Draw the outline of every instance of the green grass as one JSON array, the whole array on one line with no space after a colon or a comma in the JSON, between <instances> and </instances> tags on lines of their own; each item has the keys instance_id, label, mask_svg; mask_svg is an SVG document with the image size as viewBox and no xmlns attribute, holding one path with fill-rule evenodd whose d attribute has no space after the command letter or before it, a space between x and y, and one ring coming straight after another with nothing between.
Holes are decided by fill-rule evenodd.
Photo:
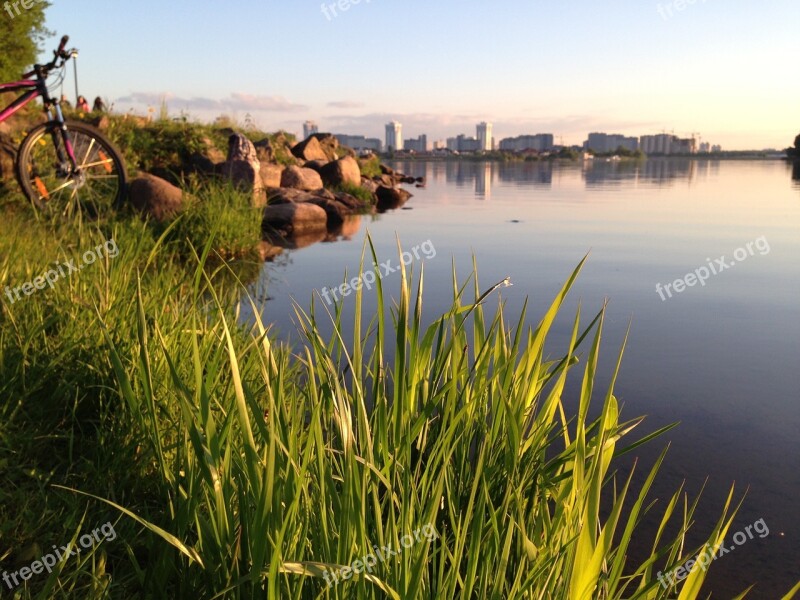
<instances>
[{"instance_id":1,"label":"green grass","mask_svg":"<svg viewBox=\"0 0 800 600\"><path fill-rule=\"evenodd\" d=\"M367 159L359 159L359 164L362 176L370 178L379 176L382 174L380 168L380 160L378 156L372 156Z\"/></svg>"},{"instance_id":2,"label":"green grass","mask_svg":"<svg viewBox=\"0 0 800 600\"><path fill-rule=\"evenodd\" d=\"M212 248L214 255L227 259L231 259L252 257L257 246L261 239L261 226L264 209L252 207L252 192L240 190L228 182L203 181L194 183L185 192L185 209L170 227L166 240L178 242L178 246L186 256L190 256L193 248L202 248L208 242L209 238L213 239Z\"/></svg>"},{"instance_id":3,"label":"green grass","mask_svg":"<svg viewBox=\"0 0 800 600\"><path fill-rule=\"evenodd\" d=\"M304 341L291 349L271 339L269 323L240 321L237 300L254 273L207 260L239 219L242 198L230 196L217 213L186 215L167 230L123 216L96 225L35 222L26 209L5 210L0 249L0 285L17 285L113 237L121 252L17 303L0 295L0 457L5 483L0 489L0 560L5 570L26 565L54 544L64 545L80 532L113 521L118 537L62 564L52 575L37 575L18 591L17 598L605 598L697 598L704 574L699 570L674 590L662 590L654 574L684 562L700 549L683 546L697 502L679 491L657 504L663 522L656 539L638 540L653 547L651 557L633 564L628 550L644 512L655 512L649 492L664 455L650 468L643 487L636 489L614 475L615 458L651 438L630 439L641 419L622 420L613 389L594 389L605 313L574 316L570 342L553 357L545 355L545 340L581 267L572 273L535 329L526 329L524 312L510 321L500 308L490 313L504 284L480 286L475 271L464 281L453 272L453 301L444 315L423 322L424 280L404 271L392 291L377 283L378 316L363 313L361 291L351 298L357 317L345 328L341 306L330 315L322 303L296 307ZM324 575L384 546L398 548L402 537L426 526L435 527L436 539L423 538L363 574L328 588ZM582 380L577 414L566 414L565 382L572 377ZM732 492L708 543L721 542L734 512ZM597 420L588 418L592 398L602 398ZM370 246L363 264L379 262Z\"/></svg>"},{"instance_id":4,"label":"green grass","mask_svg":"<svg viewBox=\"0 0 800 600\"><path fill-rule=\"evenodd\" d=\"M361 186L348 183L343 183L335 187L335 191L343 192L353 196L362 202L366 208L373 206L374 201L372 192Z\"/></svg>"}]
</instances>

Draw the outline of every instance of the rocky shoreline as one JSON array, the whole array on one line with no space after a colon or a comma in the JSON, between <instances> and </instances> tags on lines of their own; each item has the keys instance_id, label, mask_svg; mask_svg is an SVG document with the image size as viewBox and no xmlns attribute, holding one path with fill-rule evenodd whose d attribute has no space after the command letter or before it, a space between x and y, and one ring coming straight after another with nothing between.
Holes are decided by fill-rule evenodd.
<instances>
[{"instance_id":1,"label":"rocky shoreline","mask_svg":"<svg viewBox=\"0 0 800 600\"><path fill-rule=\"evenodd\" d=\"M229 182L251 194L253 207L263 208L262 230L270 240L283 239L290 245L292 236L304 236L314 232L335 232L351 216L384 212L402 207L413 196L400 184L422 184L424 179L410 177L396 172L386 165L380 165L380 175L367 176L362 173L363 159L359 160L351 149L341 146L331 134L315 134L295 145L284 139L279 141L291 157L290 164L281 164L275 159L279 152L268 139L255 144L242 133L231 132L226 157L210 146L207 152L194 154L180 174L192 172ZM174 217L183 207L184 191L176 185L178 178L166 173L153 172L140 174L130 183L130 202L143 215L161 221Z\"/></svg>"}]
</instances>

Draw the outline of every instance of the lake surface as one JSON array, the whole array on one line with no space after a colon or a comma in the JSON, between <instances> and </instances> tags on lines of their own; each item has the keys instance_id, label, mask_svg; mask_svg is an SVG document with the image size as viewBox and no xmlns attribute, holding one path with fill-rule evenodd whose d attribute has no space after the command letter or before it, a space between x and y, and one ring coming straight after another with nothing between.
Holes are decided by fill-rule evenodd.
<instances>
[{"instance_id":1,"label":"lake surface","mask_svg":"<svg viewBox=\"0 0 800 600\"><path fill-rule=\"evenodd\" d=\"M366 231L371 234L380 258L398 266L396 236L406 251L418 246L419 263L425 263L425 314L430 320L447 307L451 296L451 261L455 260L461 280L469 274L474 253L483 289L509 276L514 285L501 291L509 320L518 314L526 297L530 297L529 319L533 325L586 252L591 254L552 335L552 355L564 351L572 318L580 302L585 322L609 299L598 389L603 390L629 323L631 331L615 393L623 404L623 417L649 416L631 440L677 420L681 425L638 452L640 473L647 470L667 442L672 445L651 497L659 497L656 515L683 481L692 497L706 484L696 519L694 542L700 543L713 528L733 481L738 498L749 487L748 495L727 537L763 518L770 535L753 537L713 563L708 581L715 597L729 599L752 583L759 583L749 598L780 598L800 577L800 274L800 174L785 162L656 159L640 163L593 162L584 164L437 162L395 163L400 172L427 178L427 189L408 188L416 195L403 208L353 223L337 241L286 251L264 266L259 287L268 289L263 314L283 337L294 337L292 298L307 308L313 291L334 287L357 274ZM399 275L385 275L383 284L396 296ZM375 293L365 291L365 305L369 307ZM642 534L652 533L653 523L645 522ZM577 395L577 377L568 392Z\"/></svg>"}]
</instances>

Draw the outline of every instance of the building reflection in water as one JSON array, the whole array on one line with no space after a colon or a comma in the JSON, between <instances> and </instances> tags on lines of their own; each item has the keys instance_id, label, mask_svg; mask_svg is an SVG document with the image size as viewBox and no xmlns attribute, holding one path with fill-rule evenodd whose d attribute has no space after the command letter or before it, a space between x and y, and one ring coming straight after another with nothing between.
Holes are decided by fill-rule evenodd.
<instances>
[{"instance_id":1,"label":"building reflection in water","mask_svg":"<svg viewBox=\"0 0 800 600\"><path fill-rule=\"evenodd\" d=\"M690 186L698 180L705 179L719 172L719 160L713 160L699 161L694 159L682 158L660 159L656 158L639 161L607 161L603 159L596 159L584 162L583 175L587 188L597 187L620 186L624 182L632 180L645 185L660 186L669 186L678 181L687 182Z\"/></svg>"}]
</instances>

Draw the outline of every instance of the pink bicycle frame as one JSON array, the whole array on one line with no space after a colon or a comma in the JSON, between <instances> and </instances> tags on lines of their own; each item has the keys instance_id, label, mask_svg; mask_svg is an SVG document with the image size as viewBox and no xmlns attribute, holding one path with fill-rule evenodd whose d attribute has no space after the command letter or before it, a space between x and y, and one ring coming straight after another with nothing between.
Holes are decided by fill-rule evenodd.
<instances>
[{"instance_id":1,"label":"pink bicycle frame","mask_svg":"<svg viewBox=\"0 0 800 600\"><path fill-rule=\"evenodd\" d=\"M0 112L0 124L10 117L33 100L43 95L41 89L39 81L31 80L22 80L15 82L0 84L0 93L10 91L27 90L25 93L16 99L8 106ZM57 121L61 124L62 132L66 150L74 168L78 167L74 152L73 147L65 125L63 115L59 103L54 101ZM49 120L53 120L53 114L50 106L44 106Z\"/></svg>"}]
</instances>

